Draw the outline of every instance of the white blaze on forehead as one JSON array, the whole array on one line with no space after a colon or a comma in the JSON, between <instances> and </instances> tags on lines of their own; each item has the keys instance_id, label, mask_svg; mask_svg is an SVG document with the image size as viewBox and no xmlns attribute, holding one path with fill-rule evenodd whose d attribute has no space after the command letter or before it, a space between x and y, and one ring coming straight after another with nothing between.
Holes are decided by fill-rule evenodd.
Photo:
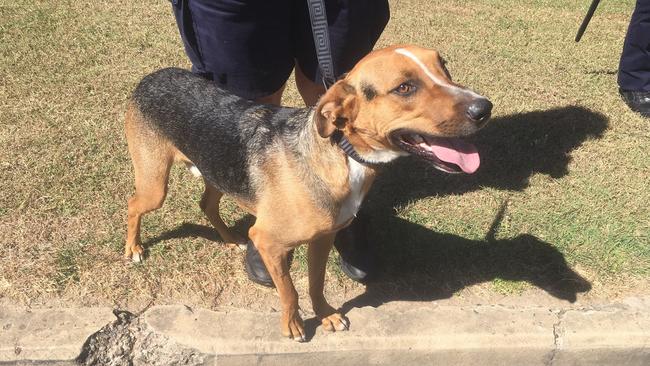
<instances>
[{"instance_id":1,"label":"white blaze on forehead","mask_svg":"<svg viewBox=\"0 0 650 366\"><path fill-rule=\"evenodd\" d=\"M426 75L435 83L442 86L449 88L455 92L465 93L477 98L483 98L481 96L471 90L464 88L459 87L455 85L451 84L444 79L438 77L432 73L420 59L411 52L407 50L402 48L397 48L395 52L405 56L412 60L415 64L419 66Z\"/></svg>"},{"instance_id":2,"label":"white blaze on forehead","mask_svg":"<svg viewBox=\"0 0 650 366\"><path fill-rule=\"evenodd\" d=\"M432 73L420 59L408 50L401 48L399 48L394 51L409 58L418 65L427 76L435 83L441 85L450 87L457 88L456 86L450 84L445 80L438 77Z\"/></svg>"}]
</instances>

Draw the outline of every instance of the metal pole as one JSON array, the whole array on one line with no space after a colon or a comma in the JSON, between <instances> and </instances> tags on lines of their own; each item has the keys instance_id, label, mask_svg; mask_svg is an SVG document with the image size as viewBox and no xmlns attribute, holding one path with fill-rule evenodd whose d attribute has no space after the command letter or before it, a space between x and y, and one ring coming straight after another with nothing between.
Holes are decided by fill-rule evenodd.
<instances>
[{"instance_id":1,"label":"metal pole","mask_svg":"<svg viewBox=\"0 0 650 366\"><path fill-rule=\"evenodd\" d=\"M586 29L586 28L590 21L600 1L601 0L593 0L587 13L579 29L575 38L575 42L579 42Z\"/></svg>"}]
</instances>

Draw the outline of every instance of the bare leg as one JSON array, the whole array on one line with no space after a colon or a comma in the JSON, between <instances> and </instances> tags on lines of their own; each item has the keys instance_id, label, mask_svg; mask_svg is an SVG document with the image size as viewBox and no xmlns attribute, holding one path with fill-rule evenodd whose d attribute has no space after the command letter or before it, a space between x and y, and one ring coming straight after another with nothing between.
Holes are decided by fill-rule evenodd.
<instances>
[{"instance_id":1,"label":"bare leg","mask_svg":"<svg viewBox=\"0 0 650 366\"><path fill-rule=\"evenodd\" d=\"M272 94L270 95L258 98L255 101L259 103L267 104L271 104L279 106L281 105L281 100L283 92L285 88L286 84L285 84L278 90Z\"/></svg>"},{"instance_id":2,"label":"bare leg","mask_svg":"<svg viewBox=\"0 0 650 366\"><path fill-rule=\"evenodd\" d=\"M326 92L324 85L313 82L306 76L304 74L296 62L295 71L295 81L299 92L306 106L312 106L316 104L321 96ZM283 92L286 86L286 83L279 90L268 96L257 98L255 101L259 103L280 105Z\"/></svg>"},{"instance_id":3,"label":"bare leg","mask_svg":"<svg viewBox=\"0 0 650 366\"><path fill-rule=\"evenodd\" d=\"M296 85L300 94L301 95L306 106L312 106L316 104L321 96L325 93L326 89L325 89L324 85L315 83L306 76L304 74L296 62L295 71L295 77Z\"/></svg>"}]
</instances>

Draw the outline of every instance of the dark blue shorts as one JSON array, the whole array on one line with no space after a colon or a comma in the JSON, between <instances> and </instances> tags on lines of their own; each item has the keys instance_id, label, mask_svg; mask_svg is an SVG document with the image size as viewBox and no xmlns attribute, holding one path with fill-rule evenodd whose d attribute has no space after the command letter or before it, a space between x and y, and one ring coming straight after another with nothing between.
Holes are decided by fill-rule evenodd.
<instances>
[{"instance_id":1,"label":"dark blue shorts","mask_svg":"<svg viewBox=\"0 0 650 366\"><path fill-rule=\"evenodd\" d=\"M307 77L316 82L318 67L306 0L172 0L174 12L186 52L193 65L193 72L215 81L222 87L244 98L253 99L269 95L279 90L288 78L296 62ZM335 70L338 75L348 71L364 56L371 51L389 19L389 9L387 0L325 0L330 33L330 41Z\"/></svg>"}]
</instances>

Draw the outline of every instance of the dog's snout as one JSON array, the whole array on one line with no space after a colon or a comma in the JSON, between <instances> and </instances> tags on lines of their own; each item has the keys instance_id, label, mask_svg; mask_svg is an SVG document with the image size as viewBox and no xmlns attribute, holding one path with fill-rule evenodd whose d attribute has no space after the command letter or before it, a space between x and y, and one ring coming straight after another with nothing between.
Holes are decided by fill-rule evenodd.
<instances>
[{"instance_id":1,"label":"dog's snout","mask_svg":"<svg viewBox=\"0 0 650 366\"><path fill-rule=\"evenodd\" d=\"M470 103L468 107L467 112L468 117L474 121L478 122L482 122L486 120L491 114L492 109L493 105L488 99L484 98L477 98Z\"/></svg>"}]
</instances>

